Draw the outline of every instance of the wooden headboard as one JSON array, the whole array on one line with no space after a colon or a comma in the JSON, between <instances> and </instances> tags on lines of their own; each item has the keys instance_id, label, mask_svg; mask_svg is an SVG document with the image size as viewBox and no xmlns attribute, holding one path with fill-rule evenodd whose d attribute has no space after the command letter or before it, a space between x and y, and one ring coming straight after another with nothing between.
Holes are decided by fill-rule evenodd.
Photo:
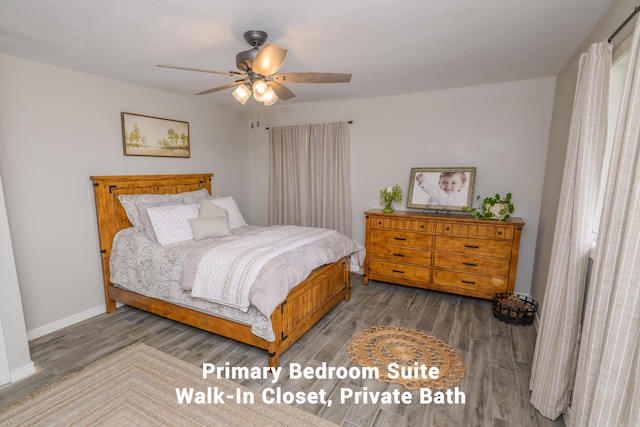
<instances>
[{"instance_id":1,"label":"wooden headboard","mask_svg":"<svg viewBox=\"0 0 640 427\"><path fill-rule=\"evenodd\" d=\"M131 224L126 216L124 209L118 199L118 194L173 194L205 188L211 193L211 179L214 174L206 174L149 175L111 176L91 176L94 187L97 221L99 234L105 292L108 312L115 310L115 302L110 300L107 289L110 284L109 275L109 260L113 238L118 231L124 228L131 227Z\"/></svg>"}]
</instances>

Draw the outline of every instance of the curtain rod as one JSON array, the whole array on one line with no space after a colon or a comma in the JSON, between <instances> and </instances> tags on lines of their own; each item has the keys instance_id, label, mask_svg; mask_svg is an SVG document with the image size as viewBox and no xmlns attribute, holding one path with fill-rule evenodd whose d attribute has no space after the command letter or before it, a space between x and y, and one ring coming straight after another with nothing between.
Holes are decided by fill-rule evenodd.
<instances>
[{"instance_id":1,"label":"curtain rod","mask_svg":"<svg viewBox=\"0 0 640 427\"><path fill-rule=\"evenodd\" d=\"M354 122L351 120L346 122L349 124L352 124ZM267 130L270 128L268 127L264 128Z\"/></svg>"},{"instance_id":2,"label":"curtain rod","mask_svg":"<svg viewBox=\"0 0 640 427\"><path fill-rule=\"evenodd\" d=\"M615 37L632 19L639 11L640 13L640 6L637 6L627 19L618 27L608 39L608 43L612 43L611 42Z\"/></svg>"}]
</instances>

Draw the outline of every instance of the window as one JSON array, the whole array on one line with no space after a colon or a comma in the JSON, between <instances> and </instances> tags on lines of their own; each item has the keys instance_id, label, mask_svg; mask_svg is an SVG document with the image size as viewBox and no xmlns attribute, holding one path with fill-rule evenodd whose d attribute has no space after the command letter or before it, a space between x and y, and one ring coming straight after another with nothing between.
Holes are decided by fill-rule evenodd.
<instances>
[{"instance_id":1,"label":"window","mask_svg":"<svg viewBox=\"0 0 640 427\"><path fill-rule=\"evenodd\" d=\"M629 36L618 45L614 47L613 54L611 74L609 107L608 130L607 140L602 168L596 215L594 223L593 238L593 245L595 246L597 240L598 230L601 214L604 207L604 191L606 184L616 126L620 108L621 99L630 57L630 50L632 38Z\"/></svg>"}]
</instances>

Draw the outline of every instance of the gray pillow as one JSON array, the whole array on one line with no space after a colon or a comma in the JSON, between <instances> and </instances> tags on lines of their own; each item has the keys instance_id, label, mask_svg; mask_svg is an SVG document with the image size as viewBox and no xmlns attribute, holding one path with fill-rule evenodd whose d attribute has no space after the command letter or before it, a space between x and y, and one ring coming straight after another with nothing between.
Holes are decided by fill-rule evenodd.
<instances>
[{"instance_id":1,"label":"gray pillow","mask_svg":"<svg viewBox=\"0 0 640 427\"><path fill-rule=\"evenodd\" d=\"M168 194L119 194L118 198L124 209L127 217L135 229L139 231L144 228L139 216L139 212L137 208L137 204L152 203L156 203L168 201L172 201L172 197Z\"/></svg>"},{"instance_id":2,"label":"gray pillow","mask_svg":"<svg viewBox=\"0 0 640 427\"><path fill-rule=\"evenodd\" d=\"M202 189L191 191L184 192L176 194L170 194L171 198L175 201L179 201L183 203L188 204L197 203L198 198L210 196L209 192L206 188L202 188Z\"/></svg>"}]
</instances>

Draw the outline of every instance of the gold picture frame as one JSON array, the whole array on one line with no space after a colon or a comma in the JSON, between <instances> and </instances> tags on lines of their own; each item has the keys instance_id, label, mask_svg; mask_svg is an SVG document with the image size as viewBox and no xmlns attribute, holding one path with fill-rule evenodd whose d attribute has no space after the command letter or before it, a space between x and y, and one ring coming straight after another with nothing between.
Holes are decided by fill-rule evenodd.
<instances>
[{"instance_id":1,"label":"gold picture frame","mask_svg":"<svg viewBox=\"0 0 640 427\"><path fill-rule=\"evenodd\" d=\"M426 210L461 211L471 208L473 201L473 195L475 183L476 167L417 167L411 169L408 198L406 208L417 208Z\"/></svg>"},{"instance_id":2,"label":"gold picture frame","mask_svg":"<svg viewBox=\"0 0 640 427\"><path fill-rule=\"evenodd\" d=\"M121 112L123 147L124 156L145 156L190 158L190 145L189 126L188 122L130 113Z\"/></svg>"}]
</instances>

